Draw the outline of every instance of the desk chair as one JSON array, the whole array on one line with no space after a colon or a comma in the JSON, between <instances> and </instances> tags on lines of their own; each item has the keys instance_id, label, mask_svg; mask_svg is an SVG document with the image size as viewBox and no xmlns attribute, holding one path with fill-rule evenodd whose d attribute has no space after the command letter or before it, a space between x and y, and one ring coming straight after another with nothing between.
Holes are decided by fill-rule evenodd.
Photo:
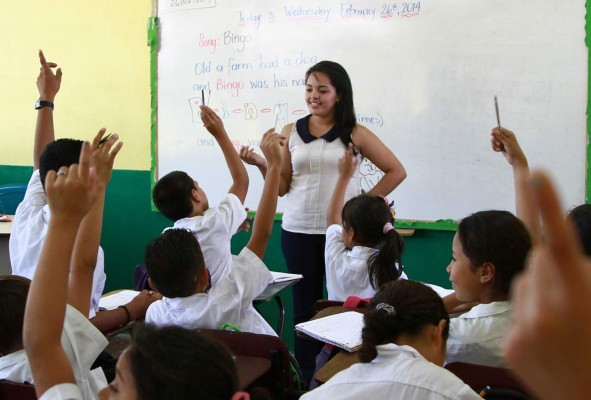
<instances>
[{"instance_id":1,"label":"desk chair","mask_svg":"<svg viewBox=\"0 0 591 400\"><path fill-rule=\"evenodd\" d=\"M290 355L289 350L285 343L278 337L268 335L240 332L206 329L196 329L196 331L214 338L224 343L237 358L237 361L253 361L252 370L241 368L241 383L246 379L251 380L246 388L263 387L270 391L276 399L296 398L300 396L294 394L294 381L291 374L290 365ZM261 371L259 376L252 376L252 372L257 368ZM244 377L244 373L248 373L248 377ZM265 360L269 362L260 362Z\"/></svg>"},{"instance_id":2,"label":"desk chair","mask_svg":"<svg viewBox=\"0 0 591 400\"><path fill-rule=\"evenodd\" d=\"M11 400L33 400L37 399L35 391L34 386L29 384L17 383L4 380L0 380L0 399Z\"/></svg>"},{"instance_id":3,"label":"desk chair","mask_svg":"<svg viewBox=\"0 0 591 400\"><path fill-rule=\"evenodd\" d=\"M510 370L506 368L485 366L461 362L453 362L443 366L448 370L461 379L479 394L485 387L489 386L490 390L484 397L485 399L496 400L532 400L533 398L524 387L516 378Z\"/></svg>"},{"instance_id":4,"label":"desk chair","mask_svg":"<svg viewBox=\"0 0 591 400\"><path fill-rule=\"evenodd\" d=\"M3 185L0 185L0 213L5 214L14 215L17 207L23 199L24 197L27 186L27 184L7 184Z\"/></svg>"}]
</instances>

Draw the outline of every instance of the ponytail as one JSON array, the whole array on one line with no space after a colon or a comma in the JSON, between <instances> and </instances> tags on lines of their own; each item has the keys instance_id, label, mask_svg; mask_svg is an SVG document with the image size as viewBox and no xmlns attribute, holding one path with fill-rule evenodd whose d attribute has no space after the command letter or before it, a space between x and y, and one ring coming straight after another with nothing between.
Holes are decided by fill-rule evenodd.
<instances>
[{"instance_id":1,"label":"ponytail","mask_svg":"<svg viewBox=\"0 0 591 400\"><path fill-rule=\"evenodd\" d=\"M402 238L395 229L391 229L384 234L384 241L379 250L368 258L368 272L371 286L376 290L387 283L399 279L402 272L402 264L401 257L404 247L404 243Z\"/></svg>"},{"instance_id":2,"label":"ponytail","mask_svg":"<svg viewBox=\"0 0 591 400\"><path fill-rule=\"evenodd\" d=\"M399 279L402 272L402 254L404 247L403 239L393 227L394 220L390 208L384 197L363 194L346 201L341 214L344 228L349 229L353 228L355 232L354 240L362 246L370 247L377 250L368 258L368 273L371 286L376 290L388 282Z\"/></svg>"},{"instance_id":3,"label":"ponytail","mask_svg":"<svg viewBox=\"0 0 591 400\"><path fill-rule=\"evenodd\" d=\"M449 333L449 316L439 295L432 289L426 285L418 282L405 280L397 280L385 284L372 299L364 314L364 327L362 331L362 346L358 353L360 361L366 363L371 362L377 355L377 345L395 342L402 334L413 336L419 334L427 324L438 325L441 320L445 320L446 324L443 333L443 337L446 341Z\"/></svg>"}]
</instances>

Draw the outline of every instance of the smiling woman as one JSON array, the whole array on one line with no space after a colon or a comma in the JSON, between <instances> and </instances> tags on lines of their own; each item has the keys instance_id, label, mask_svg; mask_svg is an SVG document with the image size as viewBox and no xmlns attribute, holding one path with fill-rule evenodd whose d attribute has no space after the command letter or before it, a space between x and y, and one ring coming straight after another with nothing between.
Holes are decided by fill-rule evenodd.
<instances>
[{"instance_id":1,"label":"smiling woman","mask_svg":"<svg viewBox=\"0 0 591 400\"><path fill-rule=\"evenodd\" d=\"M395 155L369 129L357 123L354 107L352 86L348 73L340 64L330 61L321 61L310 67L305 76L305 100L310 114L285 126L281 133L288 138L288 144L283 147L284 159L281 176L280 195L286 197L282 226L282 249L289 272L304 275L305 279L294 285L294 324L309 320L312 316L312 307L315 301L323 297L323 284L325 269L324 254L328 204L338 177L338 162L351 142L356 150L379 168L385 174L369 192L378 195L387 195L399 185L406 177L405 169ZM310 378L315 366L314 358L321 348L315 342L295 339L295 355L306 378ZM361 193L359 169L358 167L346 189L345 201ZM257 165L264 176L266 168L264 158L252 157L252 153L242 151L244 161Z\"/></svg>"}]
</instances>

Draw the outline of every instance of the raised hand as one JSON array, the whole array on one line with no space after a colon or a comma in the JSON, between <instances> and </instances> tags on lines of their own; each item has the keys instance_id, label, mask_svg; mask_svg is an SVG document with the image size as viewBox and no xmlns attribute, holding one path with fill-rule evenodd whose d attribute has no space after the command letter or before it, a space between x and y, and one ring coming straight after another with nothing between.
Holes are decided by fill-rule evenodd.
<instances>
[{"instance_id":1,"label":"raised hand","mask_svg":"<svg viewBox=\"0 0 591 400\"><path fill-rule=\"evenodd\" d=\"M218 137L221 135L226 134L222 119L209 107L201 104L200 109L201 110L200 115L201 119L205 127L214 137Z\"/></svg>"},{"instance_id":2,"label":"raised hand","mask_svg":"<svg viewBox=\"0 0 591 400\"><path fill-rule=\"evenodd\" d=\"M263 157L258 154L254 152L254 148L250 148L249 146L241 146L239 153L242 160L249 165L253 165L258 167L266 165L266 161Z\"/></svg>"},{"instance_id":3,"label":"raised hand","mask_svg":"<svg viewBox=\"0 0 591 400\"><path fill-rule=\"evenodd\" d=\"M587 339L591 336L591 259L584 256L574 229L564 217L556 192L546 175L536 172L532 177L534 189L532 195L534 200L531 205L539 212L544 226L544 240L533 248L533 256L526 272L515 280L512 288L513 320L504 343L504 351L507 361L514 371L540 399L581 399L588 398L587 378L591 375L591 348Z\"/></svg>"},{"instance_id":4,"label":"raised hand","mask_svg":"<svg viewBox=\"0 0 591 400\"><path fill-rule=\"evenodd\" d=\"M102 128L94 138L91 147L92 151L90 164L96 171L98 185L99 189L104 190L109 182L111 177L115 158L123 145L123 141L118 141L119 137L117 134L111 134L104 136L106 129Z\"/></svg>"},{"instance_id":5,"label":"raised hand","mask_svg":"<svg viewBox=\"0 0 591 400\"><path fill-rule=\"evenodd\" d=\"M520 146L514 133L507 129L494 127L491 132L491 141L492 149L497 152L501 152L510 164L515 167L527 166L527 159Z\"/></svg>"},{"instance_id":6,"label":"raised hand","mask_svg":"<svg viewBox=\"0 0 591 400\"><path fill-rule=\"evenodd\" d=\"M280 148L285 145L286 140L285 136L275 133L273 128L272 128L265 132L261 141L260 147L267 161L269 167L276 166L281 167L283 160L283 153Z\"/></svg>"},{"instance_id":7,"label":"raised hand","mask_svg":"<svg viewBox=\"0 0 591 400\"><path fill-rule=\"evenodd\" d=\"M61 84L62 72L59 67L54 74L52 68L56 68L58 64L51 62L47 62L43 53L40 49L39 52L39 57L41 66L39 75L37 79L37 84L40 100L45 100L53 102L55 97L59 90Z\"/></svg>"},{"instance_id":8,"label":"raised hand","mask_svg":"<svg viewBox=\"0 0 591 400\"><path fill-rule=\"evenodd\" d=\"M350 143L342 158L339 161L338 168L340 177L348 179L351 178L357 169L359 164L359 158L353 153L355 152L354 147L352 143Z\"/></svg>"}]
</instances>

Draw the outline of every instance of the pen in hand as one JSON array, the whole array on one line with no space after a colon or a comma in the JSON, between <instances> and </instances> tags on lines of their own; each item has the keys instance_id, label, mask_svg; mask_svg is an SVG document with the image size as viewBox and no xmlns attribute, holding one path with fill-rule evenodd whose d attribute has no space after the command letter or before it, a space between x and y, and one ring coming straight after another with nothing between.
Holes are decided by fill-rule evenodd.
<instances>
[{"instance_id":1,"label":"pen in hand","mask_svg":"<svg viewBox=\"0 0 591 400\"><path fill-rule=\"evenodd\" d=\"M495 108L497 121L499 130L501 129L501 126L499 112L497 96L495 94L494 98Z\"/></svg>"},{"instance_id":2,"label":"pen in hand","mask_svg":"<svg viewBox=\"0 0 591 400\"><path fill-rule=\"evenodd\" d=\"M109 134L105 136L99 141L99 146L100 146L109 139L109 137L113 134Z\"/></svg>"}]
</instances>

